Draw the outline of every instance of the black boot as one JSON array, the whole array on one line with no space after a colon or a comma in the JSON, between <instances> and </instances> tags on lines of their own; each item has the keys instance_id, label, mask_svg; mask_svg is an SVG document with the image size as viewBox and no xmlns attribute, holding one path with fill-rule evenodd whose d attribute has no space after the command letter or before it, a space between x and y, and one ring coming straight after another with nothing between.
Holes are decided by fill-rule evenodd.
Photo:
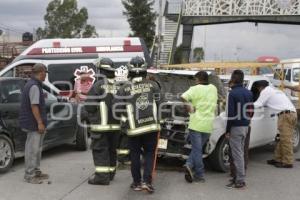
<instances>
[{"instance_id":1,"label":"black boot","mask_svg":"<svg viewBox=\"0 0 300 200\"><path fill-rule=\"evenodd\" d=\"M111 172L110 175L110 181L114 180L114 179L116 172Z\"/></svg>"},{"instance_id":2,"label":"black boot","mask_svg":"<svg viewBox=\"0 0 300 200\"><path fill-rule=\"evenodd\" d=\"M109 179L105 178L106 179L101 178L96 175L94 177L90 178L89 177L88 184L95 185L109 185L110 183Z\"/></svg>"}]
</instances>

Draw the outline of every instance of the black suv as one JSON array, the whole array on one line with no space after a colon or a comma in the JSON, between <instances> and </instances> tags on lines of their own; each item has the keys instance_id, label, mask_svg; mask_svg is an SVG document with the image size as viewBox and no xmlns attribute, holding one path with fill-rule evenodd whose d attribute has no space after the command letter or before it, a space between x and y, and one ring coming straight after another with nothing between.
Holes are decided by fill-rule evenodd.
<instances>
[{"instance_id":1,"label":"black suv","mask_svg":"<svg viewBox=\"0 0 300 200\"><path fill-rule=\"evenodd\" d=\"M15 158L24 156L24 151L26 139L26 133L23 132L19 126L18 120L20 107L21 93L27 80L22 78L0 78L0 173L8 171L12 165ZM47 149L59 145L68 143L75 144L79 150L87 150L88 141L87 143L88 134L87 127L77 125L77 106L78 105L66 102L64 103L62 99L50 92L48 85L43 85L47 110L47 115L48 121L47 132L45 137L43 149Z\"/></svg>"}]
</instances>

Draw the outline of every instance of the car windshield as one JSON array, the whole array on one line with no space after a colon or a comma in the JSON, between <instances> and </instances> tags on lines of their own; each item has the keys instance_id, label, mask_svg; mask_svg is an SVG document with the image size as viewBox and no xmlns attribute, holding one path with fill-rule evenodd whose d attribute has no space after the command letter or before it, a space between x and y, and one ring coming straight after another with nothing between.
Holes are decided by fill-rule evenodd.
<instances>
[{"instance_id":1,"label":"car windshield","mask_svg":"<svg viewBox=\"0 0 300 200\"><path fill-rule=\"evenodd\" d=\"M299 81L300 72L300 68L294 68L293 71L293 80L295 81Z\"/></svg>"},{"instance_id":2,"label":"car windshield","mask_svg":"<svg viewBox=\"0 0 300 200\"><path fill-rule=\"evenodd\" d=\"M12 103L19 102L21 97L21 91L23 87L24 82L22 81L10 80L6 80L8 81L2 81L0 84L0 103Z\"/></svg>"}]
</instances>

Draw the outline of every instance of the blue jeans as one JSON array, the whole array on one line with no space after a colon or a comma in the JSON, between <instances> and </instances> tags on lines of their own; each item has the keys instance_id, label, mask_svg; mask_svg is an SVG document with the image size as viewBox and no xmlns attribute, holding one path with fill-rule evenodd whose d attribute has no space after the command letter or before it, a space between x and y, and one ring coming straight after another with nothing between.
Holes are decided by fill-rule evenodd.
<instances>
[{"instance_id":1,"label":"blue jeans","mask_svg":"<svg viewBox=\"0 0 300 200\"><path fill-rule=\"evenodd\" d=\"M202 156L203 146L207 141L209 138L210 134L198 132L193 130L189 130L189 134L188 139L191 143L192 147L191 152L188 159L186 163L189 167L195 171L195 177L199 178L203 178L204 174L204 167L203 160Z\"/></svg>"}]
</instances>

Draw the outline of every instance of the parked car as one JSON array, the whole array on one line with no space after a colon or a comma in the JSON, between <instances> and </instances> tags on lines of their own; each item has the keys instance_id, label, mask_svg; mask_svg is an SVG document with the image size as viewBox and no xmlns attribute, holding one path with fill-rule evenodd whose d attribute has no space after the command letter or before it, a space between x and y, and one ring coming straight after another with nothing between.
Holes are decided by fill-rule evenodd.
<instances>
[{"instance_id":1,"label":"parked car","mask_svg":"<svg viewBox=\"0 0 300 200\"><path fill-rule=\"evenodd\" d=\"M177 70L173 71L165 70L149 70L149 75L154 77L161 87L163 95L162 103L164 103L162 117L162 127L159 145L159 156L170 157L174 157L184 159L188 157L191 147L187 140L188 132L188 114L180 102L180 95L187 90L190 86L195 85L193 77L197 71L185 71ZM228 142L224 135L226 128L226 115L225 111L226 99L226 95L222 94L228 90L227 86L230 76L226 75L219 76L222 83L220 85L220 81L214 81L214 83L218 89L220 99L214 123L214 128L209 140L205 145L203 149L204 157L208 159L213 169L224 172L229 169L229 147ZM274 140L277 133L277 117L272 110L266 107L263 111L255 109L255 113L251 125L252 129L251 133L250 144L250 149L272 143ZM266 76L245 76L244 86L250 90L254 90L255 99L259 97L252 85L257 81L263 80L270 81ZM295 128L294 147L296 151L300 148L299 123L296 130ZM216 80L219 78L213 78Z\"/></svg>"},{"instance_id":2,"label":"parked car","mask_svg":"<svg viewBox=\"0 0 300 200\"><path fill-rule=\"evenodd\" d=\"M24 151L26 139L26 134L21 129L18 120L20 107L21 93L27 80L22 78L0 78L0 172L5 172L9 170L12 165L15 158L24 156ZM47 149L64 144L75 144L78 150L87 150L88 141L87 143L88 134L87 127L77 125L77 105L70 103L63 103L55 105L62 100L54 94L49 92L50 90L47 85L43 85L47 110L47 114L48 122L47 131L42 149ZM52 114L49 113L52 109ZM82 122L85 123L84 119Z\"/></svg>"}]
</instances>

